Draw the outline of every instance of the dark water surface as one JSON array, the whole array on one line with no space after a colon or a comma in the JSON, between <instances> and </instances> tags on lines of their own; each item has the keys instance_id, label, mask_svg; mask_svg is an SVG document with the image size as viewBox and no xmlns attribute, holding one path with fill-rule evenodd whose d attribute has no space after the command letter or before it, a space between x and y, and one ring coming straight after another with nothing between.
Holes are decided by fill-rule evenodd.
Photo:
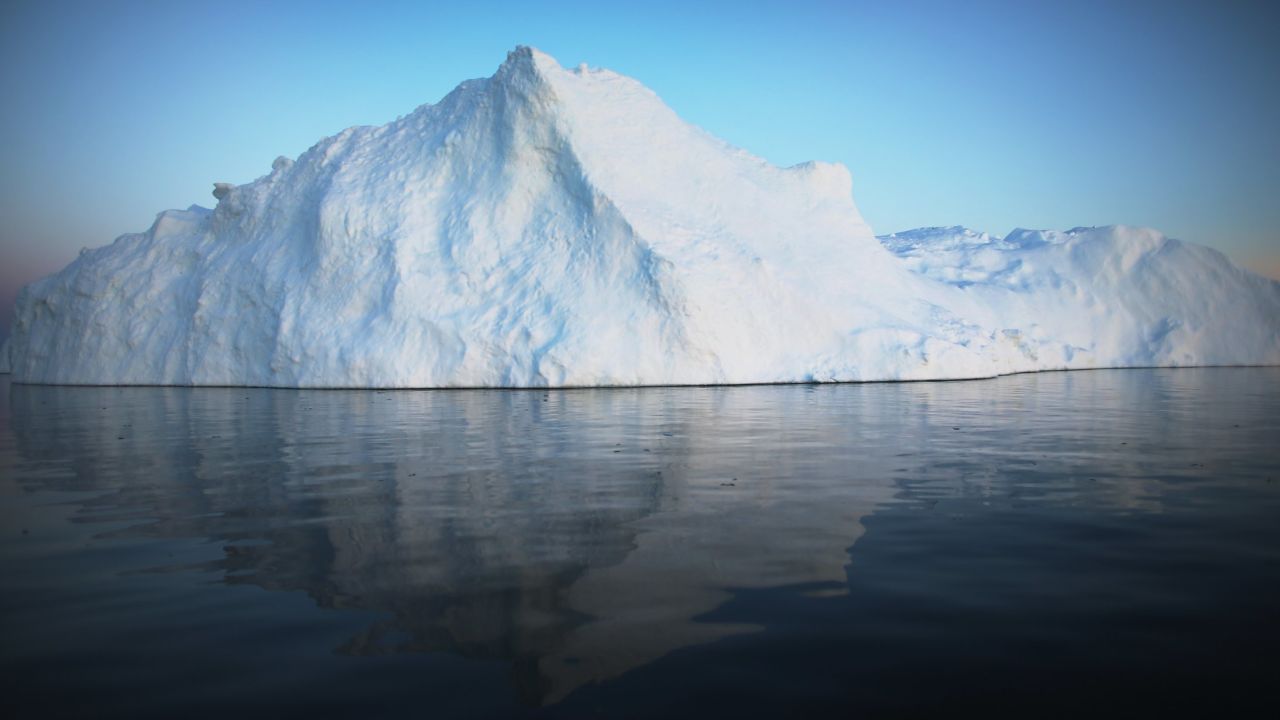
<instances>
[{"instance_id":1,"label":"dark water surface","mask_svg":"<svg viewBox=\"0 0 1280 720\"><path fill-rule=\"evenodd\" d=\"M21 717L92 716L510 716L833 715L966 710L1034 714L1202 709L1219 712L1276 703L1280 670L1280 368L1104 371L1026 375L978 382L550 391L328 391L0 386L0 692Z\"/></svg>"}]
</instances>

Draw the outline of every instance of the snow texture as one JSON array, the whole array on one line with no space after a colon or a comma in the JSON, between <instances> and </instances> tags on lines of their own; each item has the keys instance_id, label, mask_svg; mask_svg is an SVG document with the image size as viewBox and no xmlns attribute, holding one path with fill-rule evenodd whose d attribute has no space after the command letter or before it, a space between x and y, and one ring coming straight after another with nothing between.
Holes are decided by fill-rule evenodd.
<instances>
[{"instance_id":1,"label":"snow texture","mask_svg":"<svg viewBox=\"0 0 1280 720\"><path fill-rule=\"evenodd\" d=\"M1165 238L1153 230L1117 226L1057 232L1018 231L1003 239L958 228L917 230L876 239L852 201L850 173L841 165L813 162L779 169L684 122L640 83L606 70L564 68L537 50L517 48L491 78L465 82L443 99L384 126L348 128L246 185L216 184L217 207L162 212L148 231L84 253L67 268L24 289L19 299L9 355L15 380L34 383L224 385L327 387L584 386L974 378L1021 371L1099 367L1280 363L1280 284L1241 270L1213 250Z\"/></svg>"}]
</instances>

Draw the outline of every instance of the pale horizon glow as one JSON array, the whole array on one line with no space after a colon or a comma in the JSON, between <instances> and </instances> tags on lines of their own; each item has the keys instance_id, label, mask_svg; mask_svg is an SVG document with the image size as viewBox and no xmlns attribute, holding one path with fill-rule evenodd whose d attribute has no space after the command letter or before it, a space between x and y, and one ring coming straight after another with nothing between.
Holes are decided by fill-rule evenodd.
<instances>
[{"instance_id":1,"label":"pale horizon glow","mask_svg":"<svg viewBox=\"0 0 1280 720\"><path fill-rule=\"evenodd\" d=\"M1269 36L1278 12L1265 4L1195 2L947 3L655 3L643 10L597 3L472 3L465 7L416 3L226 2L9 3L0 12L2 128L9 145L0 178L0 333L7 329L20 286L67 264L81 247L105 245L122 233L143 231L161 209L212 204L212 182L247 182L267 172L276 155L296 156L319 139L355 124L382 124L441 97L462 80L491 75L514 45L533 45L570 67L583 62L633 76L653 89L683 118L780 166L812 159L842 162L853 172L855 199L871 226L881 234L922 226L959 225L1003 235L1014 229L1119 224L1151 226L1174 237L1215 247L1255 271L1280 279L1280 209L1271 197L1280 185L1280 91L1275 86L1280 50Z\"/></svg>"}]
</instances>

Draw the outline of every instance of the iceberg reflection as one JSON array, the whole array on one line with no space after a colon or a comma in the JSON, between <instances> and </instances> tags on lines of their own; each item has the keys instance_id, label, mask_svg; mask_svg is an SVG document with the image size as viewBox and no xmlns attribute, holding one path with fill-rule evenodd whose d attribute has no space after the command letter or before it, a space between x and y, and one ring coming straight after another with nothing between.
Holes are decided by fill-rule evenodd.
<instances>
[{"instance_id":1,"label":"iceberg reflection","mask_svg":"<svg viewBox=\"0 0 1280 720\"><path fill-rule=\"evenodd\" d=\"M511 661L526 701L555 701L583 683L614 677L676 649L754 628L696 621L740 588L819 582L843 588L849 547L861 533L859 518L893 496L892 474L880 445L899 434L884 425L908 398L894 391L877 394L892 402L865 404L834 388L643 389L540 392L473 391L373 392L155 388L18 387L11 387L10 408L27 490L90 491L76 519L126 524L107 533L164 538L207 538L223 545L223 557L213 564L227 583L306 593L324 608L373 610L389 616L339 648L349 654L440 651Z\"/></svg>"}]
</instances>

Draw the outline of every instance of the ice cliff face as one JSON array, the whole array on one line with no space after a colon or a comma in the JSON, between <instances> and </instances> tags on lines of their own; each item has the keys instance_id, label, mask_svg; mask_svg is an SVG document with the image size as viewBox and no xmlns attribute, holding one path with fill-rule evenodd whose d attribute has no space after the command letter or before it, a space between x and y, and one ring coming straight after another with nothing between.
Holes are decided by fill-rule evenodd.
<instances>
[{"instance_id":1,"label":"ice cliff face","mask_svg":"<svg viewBox=\"0 0 1280 720\"><path fill-rule=\"evenodd\" d=\"M566 70L537 50L518 48L490 79L465 82L441 101L384 126L346 129L246 186L217 185L217 208L162 212L148 231L87 252L64 270L25 289L19 299L9 355L16 381L52 383L392 387L619 385L953 378L1067 367L1280 362L1280 285L1237 269L1215 252L1128 227L1046 234L1021 231L1003 240L952 228L875 238L852 202L848 170L824 162L777 168L686 124L640 83L605 70Z\"/></svg>"}]
</instances>

